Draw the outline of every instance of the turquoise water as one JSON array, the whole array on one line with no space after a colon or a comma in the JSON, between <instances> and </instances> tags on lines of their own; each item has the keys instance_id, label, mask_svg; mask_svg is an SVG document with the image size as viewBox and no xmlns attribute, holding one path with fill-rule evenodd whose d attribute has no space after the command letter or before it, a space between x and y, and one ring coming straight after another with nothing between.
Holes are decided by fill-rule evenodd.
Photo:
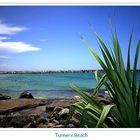
<instances>
[{"instance_id":1,"label":"turquoise water","mask_svg":"<svg viewBox=\"0 0 140 140\"><path fill-rule=\"evenodd\" d=\"M50 74L0 74L0 93L14 97L18 97L23 91L28 91L36 98L48 98L46 97L55 98L70 98L75 95L77 94L69 88L69 84L71 83L75 84L80 87L84 89L93 89L96 85L97 84L93 73L52 73ZM138 74L138 79L136 80L140 81L140 71Z\"/></svg>"},{"instance_id":2,"label":"turquoise water","mask_svg":"<svg viewBox=\"0 0 140 140\"><path fill-rule=\"evenodd\" d=\"M76 93L72 91L69 87L69 84L72 83L83 88L84 89L91 89L96 86L96 81L93 73L52 73L50 74L0 74L0 91L2 94L9 95L13 97L18 97L20 93L21 93L24 91L28 91L33 94L33 96L37 98L41 97L46 98L44 97L61 98L68 98L74 96Z\"/></svg>"}]
</instances>

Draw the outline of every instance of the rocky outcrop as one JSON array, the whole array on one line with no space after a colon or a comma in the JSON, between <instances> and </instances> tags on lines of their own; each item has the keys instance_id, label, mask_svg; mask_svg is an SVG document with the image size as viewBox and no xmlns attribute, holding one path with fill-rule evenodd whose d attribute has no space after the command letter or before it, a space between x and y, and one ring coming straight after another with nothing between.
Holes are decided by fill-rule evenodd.
<instances>
[{"instance_id":1,"label":"rocky outcrop","mask_svg":"<svg viewBox=\"0 0 140 140\"><path fill-rule=\"evenodd\" d=\"M0 100L4 100L11 99L11 97L9 96L5 96L7 95L0 94Z\"/></svg>"},{"instance_id":2,"label":"rocky outcrop","mask_svg":"<svg viewBox=\"0 0 140 140\"><path fill-rule=\"evenodd\" d=\"M24 91L24 92L20 94L19 98L23 98L32 99L34 98L32 94L27 91Z\"/></svg>"},{"instance_id":3,"label":"rocky outcrop","mask_svg":"<svg viewBox=\"0 0 140 140\"><path fill-rule=\"evenodd\" d=\"M98 102L99 104L103 105L107 105L112 103L112 99L109 97L105 98L100 96L93 96L94 100Z\"/></svg>"},{"instance_id":4,"label":"rocky outcrop","mask_svg":"<svg viewBox=\"0 0 140 140\"><path fill-rule=\"evenodd\" d=\"M20 99L2 100L0 102L0 127L22 128L64 128L64 127L69 110L70 105L76 102L77 102L77 100L71 99L28 99L22 98L24 99ZM67 126L69 128L80 128L80 117L78 113L76 112L75 112L69 122ZM98 102L101 104L108 104L112 103L112 102L111 98L106 98L94 96L93 98ZM80 100L79 96L78 99L79 100Z\"/></svg>"},{"instance_id":5,"label":"rocky outcrop","mask_svg":"<svg viewBox=\"0 0 140 140\"><path fill-rule=\"evenodd\" d=\"M69 109L68 109L71 104L74 103L74 100L58 100L54 99L50 100L46 99L45 100L39 99L12 99L10 100L4 100L0 101L0 127L5 127L24 128L63 128L66 120L67 115L69 111Z\"/></svg>"},{"instance_id":6,"label":"rocky outcrop","mask_svg":"<svg viewBox=\"0 0 140 140\"><path fill-rule=\"evenodd\" d=\"M110 97L106 97L102 94L99 94L92 97L96 102L97 102L102 105L107 105L112 103L112 99ZM81 97L79 96L74 96L73 98L76 102L81 101ZM90 95L90 94L89 93L89 95Z\"/></svg>"},{"instance_id":7,"label":"rocky outcrop","mask_svg":"<svg viewBox=\"0 0 140 140\"><path fill-rule=\"evenodd\" d=\"M1 100L0 103L0 115L4 115L5 114L14 112L19 111L26 109L34 108L39 106L44 105L47 103L47 100L37 99L12 99L10 100Z\"/></svg>"}]
</instances>

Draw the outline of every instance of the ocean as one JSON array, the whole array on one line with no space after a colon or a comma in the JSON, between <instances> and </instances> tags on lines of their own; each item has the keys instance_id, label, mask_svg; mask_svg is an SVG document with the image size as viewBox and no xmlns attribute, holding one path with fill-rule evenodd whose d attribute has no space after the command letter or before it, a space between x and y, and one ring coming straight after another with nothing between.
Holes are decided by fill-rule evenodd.
<instances>
[{"instance_id":1,"label":"ocean","mask_svg":"<svg viewBox=\"0 0 140 140\"><path fill-rule=\"evenodd\" d=\"M95 79L95 77L93 73L46 73L48 74L45 73L41 74L0 74L0 92L1 94L10 96L13 98L17 98L22 92L27 91L31 93L35 98L71 98L76 95L78 95L77 93L70 89L69 84L74 84L80 87L85 90L89 90L94 89L97 83ZM140 72L138 72L138 79L136 80L140 81ZM103 87L102 87L103 89L105 88Z\"/></svg>"}]
</instances>

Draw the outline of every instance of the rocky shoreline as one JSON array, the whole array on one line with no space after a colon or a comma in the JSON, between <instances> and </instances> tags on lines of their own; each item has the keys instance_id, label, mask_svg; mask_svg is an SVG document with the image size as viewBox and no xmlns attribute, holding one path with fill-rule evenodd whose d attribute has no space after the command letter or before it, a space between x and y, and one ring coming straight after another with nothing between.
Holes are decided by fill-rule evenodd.
<instances>
[{"instance_id":1,"label":"rocky shoreline","mask_svg":"<svg viewBox=\"0 0 140 140\"><path fill-rule=\"evenodd\" d=\"M80 100L80 96L76 96L72 99L36 99L31 96L27 92L26 94L25 92L20 95L18 99L3 98L0 101L0 127L3 128L64 128L65 120L66 122L67 114L69 113L69 109L70 105ZM81 128L80 123L78 118L78 114L75 113L67 126L67 128ZM112 100L108 98L106 99L100 95L101 96L94 96L95 100L96 100L102 104L110 104Z\"/></svg>"},{"instance_id":2,"label":"rocky shoreline","mask_svg":"<svg viewBox=\"0 0 140 140\"><path fill-rule=\"evenodd\" d=\"M35 71L28 70L24 71L0 71L0 74L36 74L51 73L88 73L96 71L94 70L45 70ZM101 69L100 71L102 71Z\"/></svg>"}]
</instances>

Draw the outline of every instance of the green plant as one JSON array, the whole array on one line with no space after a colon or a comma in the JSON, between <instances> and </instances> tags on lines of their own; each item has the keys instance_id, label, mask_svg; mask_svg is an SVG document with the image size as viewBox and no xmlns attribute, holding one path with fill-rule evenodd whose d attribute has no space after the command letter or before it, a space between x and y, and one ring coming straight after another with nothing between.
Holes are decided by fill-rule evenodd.
<instances>
[{"instance_id":1,"label":"green plant","mask_svg":"<svg viewBox=\"0 0 140 140\"><path fill-rule=\"evenodd\" d=\"M106 45L99 36L95 33L96 36L99 44L100 49L102 53L104 60L104 62L88 44L81 35L81 38L83 42L88 48L104 70L104 74L102 75L98 72L96 72L96 76L98 77L99 81L93 93L94 95L102 85L104 85L108 91L109 94L112 99L113 103L114 104L108 105L103 105L103 106L96 102L92 97L92 95L88 94L84 91L78 87L74 85L70 85L70 87L74 90L79 93L82 98L82 100L81 101L74 104L70 107L70 112L67 119L66 124L67 124L70 119L75 111L79 113L78 114L82 117L80 117L81 125L85 127L125 127L129 128L140 127L140 83L137 82L137 66L140 48L140 41L138 41L135 55L133 67L133 71L130 70L130 51L133 33L133 31L131 34L129 40L128 46L127 65L126 69L125 70L124 61L122 55L120 44L116 32L115 34L112 29L111 27L111 31L113 42L113 50L108 48Z\"/></svg>"}]
</instances>

